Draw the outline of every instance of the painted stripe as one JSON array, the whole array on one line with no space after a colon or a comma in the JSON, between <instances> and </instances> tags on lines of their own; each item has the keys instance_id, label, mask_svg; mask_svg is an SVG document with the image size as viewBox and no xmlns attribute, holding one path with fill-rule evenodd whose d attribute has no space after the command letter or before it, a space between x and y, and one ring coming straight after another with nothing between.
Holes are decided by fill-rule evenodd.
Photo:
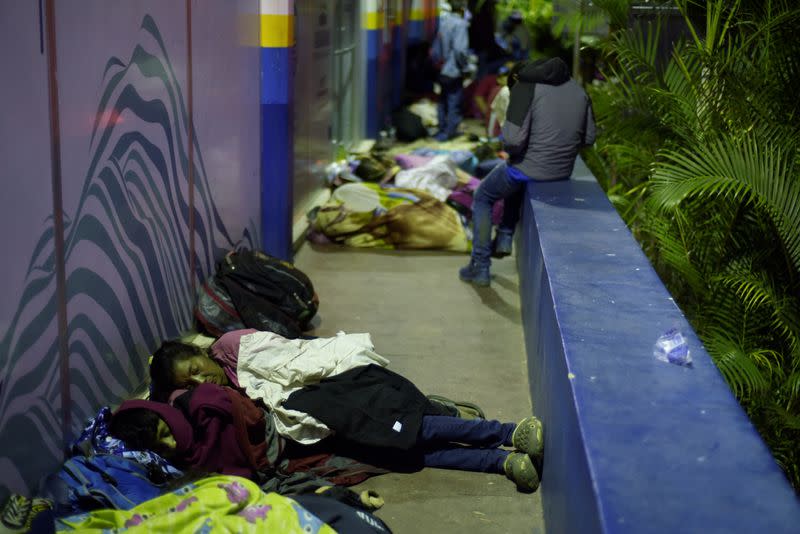
<instances>
[{"instance_id":1,"label":"painted stripe","mask_svg":"<svg viewBox=\"0 0 800 534\"><path fill-rule=\"evenodd\" d=\"M391 105L390 109L394 109L400 106L402 102L402 96L404 83L399 83L404 79L405 71L405 53L404 43L402 37L402 27L397 26L393 28L392 43L392 79L393 81L391 89Z\"/></svg>"},{"instance_id":2,"label":"painted stripe","mask_svg":"<svg viewBox=\"0 0 800 534\"><path fill-rule=\"evenodd\" d=\"M293 98L294 76L292 66L295 51L294 47L286 48L274 48L266 47L261 49L261 136L262 140L261 161L261 225L262 247L267 253L286 260L292 260L292 221L294 157L293 120Z\"/></svg>"},{"instance_id":3,"label":"painted stripe","mask_svg":"<svg viewBox=\"0 0 800 534\"><path fill-rule=\"evenodd\" d=\"M382 32L377 30L367 30L365 35L366 45L366 57L369 59L375 59L380 55L382 44Z\"/></svg>"},{"instance_id":4,"label":"painted stripe","mask_svg":"<svg viewBox=\"0 0 800 534\"><path fill-rule=\"evenodd\" d=\"M408 39L409 45L423 40L425 32L424 21L417 20L415 21L410 21L408 24Z\"/></svg>"},{"instance_id":5,"label":"painted stripe","mask_svg":"<svg viewBox=\"0 0 800 534\"><path fill-rule=\"evenodd\" d=\"M292 15L294 12L294 0L260 0L260 14L286 15Z\"/></svg>"},{"instance_id":6,"label":"painted stripe","mask_svg":"<svg viewBox=\"0 0 800 534\"><path fill-rule=\"evenodd\" d=\"M261 104L284 104L289 102L291 94L293 72L291 62L294 52L294 48L261 48Z\"/></svg>"},{"instance_id":7,"label":"painted stripe","mask_svg":"<svg viewBox=\"0 0 800 534\"><path fill-rule=\"evenodd\" d=\"M188 121L187 144L188 163L189 215L190 241L189 246L190 253L189 258L189 269L192 295L196 289L196 278L195 274L197 267L196 263L195 218L195 180L194 151L193 90L192 17L191 0L186 0L186 16L187 36L186 40L187 58L187 103Z\"/></svg>"},{"instance_id":8,"label":"painted stripe","mask_svg":"<svg viewBox=\"0 0 800 534\"><path fill-rule=\"evenodd\" d=\"M262 183L261 191L262 205L261 231L264 252L288 261L292 261L292 245L293 149L292 103L285 104L261 104L262 124L262 159L261 163Z\"/></svg>"},{"instance_id":9,"label":"painted stripe","mask_svg":"<svg viewBox=\"0 0 800 534\"><path fill-rule=\"evenodd\" d=\"M294 17L291 15L261 14L260 35L260 39L261 47L268 48L285 48L295 45L294 24Z\"/></svg>"},{"instance_id":10,"label":"painted stripe","mask_svg":"<svg viewBox=\"0 0 800 534\"><path fill-rule=\"evenodd\" d=\"M409 16L409 20L412 21L422 21L425 19L425 15L423 10L421 9L412 9Z\"/></svg>"},{"instance_id":11,"label":"painted stripe","mask_svg":"<svg viewBox=\"0 0 800 534\"><path fill-rule=\"evenodd\" d=\"M376 30L383 29L384 25L384 16L383 12L368 12L364 14L362 25L364 29L371 30Z\"/></svg>"},{"instance_id":12,"label":"painted stripe","mask_svg":"<svg viewBox=\"0 0 800 534\"><path fill-rule=\"evenodd\" d=\"M67 317L66 292L64 220L63 216L59 105L57 70L55 11L54 0L47 0L45 19L47 38L48 91L50 126L50 148L52 175L54 262L56 277L56 292L58 335L59 371L62 433L61 445L68 443L71 436L71 403Z\"/></svg>"}]
</instances>

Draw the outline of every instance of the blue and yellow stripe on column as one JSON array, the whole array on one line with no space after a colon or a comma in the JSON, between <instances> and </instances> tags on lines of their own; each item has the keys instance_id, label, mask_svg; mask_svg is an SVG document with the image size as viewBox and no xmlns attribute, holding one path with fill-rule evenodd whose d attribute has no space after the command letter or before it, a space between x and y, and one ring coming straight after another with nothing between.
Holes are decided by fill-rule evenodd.
<instances>
[{"instance_id":1,"label":"blue and yellow stripe on column","mask_svg":"<svg viewBox=\"0 0 800 534\"><path fill-rule=\"evenodd\" d=\"M412 0L408 23L408 44L411 45L425 40L425 35L424 4L427 0Z\"/></svg>"},{"instance_id":2,"label":"blue and yellow stripe on column","mask_svg":"<svg viewBox=\"0 0 800 534\"><path fill-rule=\"evenodd\" d=\"M382 106L380 101L382 93L381 88L382 82L380 74L379 64L382 45L382 36L384 24L384 16L382 0L365 0L362 5L362 22L366 55L366 67L365 71L366 95L365 123L366 136L370 138L377 138L381 124Z\"/></svg>"},{"instance_id":3,"label":"blue and yellow stripe on column","mask_svg":"<svg viewBox=\"0 0 800 534\"><path fill-rule=\"evenodd\" d=\"M293 106L294 78L293 69L295 39L294 32L294 0L260 0L261 92L261 211L263 249L268 253L286 260L292 260L292 207L294 171Z\"/></svg>"},{"instance_id":4,"label":"blue and yellow stripe on column","mask_svg":"<svg viewBox=\"0 0 800 534\"><path fill-rule=\"evenodd\" d=\"M395 16L391 30L392 68L391 108L395 109L401 106L405 80L406 44L404 18L404 0L390 0L394 5L394 12Z\"/></svg>"}]
</instances>

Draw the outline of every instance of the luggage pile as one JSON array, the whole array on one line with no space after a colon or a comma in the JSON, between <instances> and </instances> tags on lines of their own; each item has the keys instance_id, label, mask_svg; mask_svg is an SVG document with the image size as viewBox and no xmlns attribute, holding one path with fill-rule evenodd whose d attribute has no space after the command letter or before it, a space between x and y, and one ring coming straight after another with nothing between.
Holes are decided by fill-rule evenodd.
<instances>
[{"instance_id":1,"label":"luggage pile","mask_svg":"<svg viewBox=\"0 0 800 534\"><path fill-rule=\"evenodd\" d=\"M368 152L350 154L349 158L329 165L328 178L332 191L330 200L308 212L309 226L308 239L317 244L337 244L360 248L444 250L467 253L471 251L472 198L482 178L500 161L500 141L452 141L451 146L434 148L425 145L424 140L405 147L380 142L373 145ZM495 224L499 223L504 205L501 200L494 207L492 217ZM399 141L402 129L396 129ZM404 122L406 115L398 116Z\"/></svg>"}]
</instances>

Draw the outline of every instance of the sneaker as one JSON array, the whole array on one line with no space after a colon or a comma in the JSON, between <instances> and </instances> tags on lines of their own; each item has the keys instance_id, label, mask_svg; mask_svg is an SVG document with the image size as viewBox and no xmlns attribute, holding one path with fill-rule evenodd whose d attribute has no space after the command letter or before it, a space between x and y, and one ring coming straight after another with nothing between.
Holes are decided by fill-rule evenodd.
<instances>
[{"instance_id":1,"label":"sneaker","mask_svg":"<svg viewBox=\"0 0 800 534\"><path fill-rule=\"evenodd\" d=\"M532 416L524 419L518 423L516 428L513 433L511 438L512 444L515 449L532 457L540 457L543 453L544 444L543 439L543 429L541 421L537 418Z\"/></svg>"},{"instance_id":2,"label":"sneaker","mask_svg":"<svg viewBox=\"0 0 800 534\"><path fill-rule=\"evenodd\" d=\"M497 234L493 243L492 257L497 258L503 258L510 255L512 253L513 239L513 235L504 232Z\"/></svg>"},{"instance_id":3,"label":"sneaker","mask_svg":"<svg viewBox=\"0 0 800 534\"><path fill-rule=\"evenodd\" d=\"M439 142L444 142L448 140L448 135L444 132L438 132L434 137L435 140Z\"/></svg>"},{"instance_id":4,"label":"sneaker","mask_svg":"<svg viewBox=\"0 0 800 534\"><path fill-rule=\"evenodd\" d=\"M12 531L17 530L22 532L31 510L32 502L29 498L19 494L11 494L0 512L0 520L3 526Z\"/></svg>"},{"instance_id":5,"label":"sneaker","mask_svg":"<svg viewBox=\"0 0 800 534\"><path fill-rule=\"evenodd\" d=\"M506 477L515 482L518 491L529 493L537 490L540 483L540 477L530 457L526 454L518 452L513 452L509 454L504 462L503 467Z\"/></svg>"},{"instance_id":6,"label":"sneaker","mask_svg":"<svg viewBox=\"0 0 800 534\"><path fill-rule=\"evenodd\" d=\"M46 499L40 498L29 498L19 494L10 495L0 511L0 533L23 532L30 532L33 522L40 513L52 509L52 502Z\"/></svg>"},{"instance_id":7,"label":"sneaker","mask_svg":"<svg viewBox=\"0 0 800 534\"><path fill-rule=\"evenodd\" d=\"M483 268L477 267L472 261L468 265L460 269L459 273L459 277L462 281L471 283L477 286L488 287L490 284L490 272L488 266Z\"/></svg>"}]
</instances>

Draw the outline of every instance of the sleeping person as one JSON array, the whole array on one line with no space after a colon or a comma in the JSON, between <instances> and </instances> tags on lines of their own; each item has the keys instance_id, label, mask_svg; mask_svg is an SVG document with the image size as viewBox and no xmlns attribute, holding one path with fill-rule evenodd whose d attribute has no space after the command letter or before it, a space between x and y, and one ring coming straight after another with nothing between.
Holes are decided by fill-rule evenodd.
<instances>
[{"instance_id":1,"label":"sleeping person","mask_svg":"<svg viewBox=\"0 0 800 534\"><path fill-rule=\"evenodd\" d=\"M479 419L468 420L446 415L408 380L384 367L389 362L373 352L368 334L341 334L332 338L318 338L311 340L289 340L270 332L240 331L227 334L211 347L212 358L203 350L193 346L180 347L172 342L155 353L151 370L155 390L162 399L172 390L200 385L236 391L224 385L236 387L243 394L266 407L281 438L299 445L320 445L348 457L367 457L369 463L395 470L399 464L404 470L435 467L506 474L523 491L535 491L540 479L534 462L540 462L543 446L541 423L533 416L517 424ZM516 453L501 447L515 447Z\"/></svg>"}]
</instances>

